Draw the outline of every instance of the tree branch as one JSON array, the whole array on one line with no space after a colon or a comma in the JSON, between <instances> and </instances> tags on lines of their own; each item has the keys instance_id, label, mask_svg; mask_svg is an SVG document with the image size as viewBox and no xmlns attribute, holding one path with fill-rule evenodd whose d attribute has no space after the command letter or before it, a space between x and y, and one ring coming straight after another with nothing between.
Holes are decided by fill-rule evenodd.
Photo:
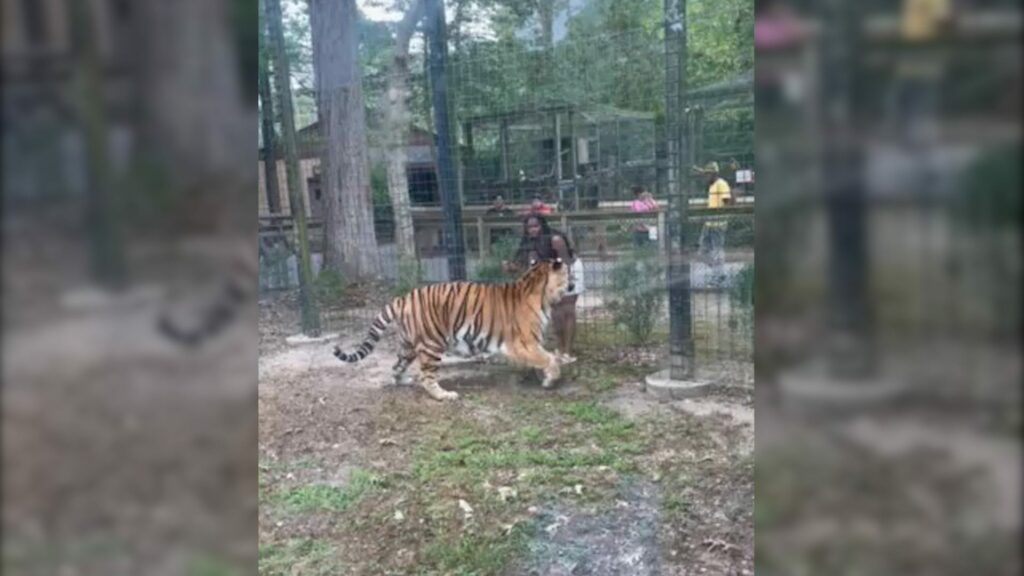
<instances>
[{"instance_id":1,"label":"tree branch","mask_svg":"<svg viewBox=\"0 0 1024 576\"><path fill-rule=\"evenodd\" d=\"M424 18L426 5L425 0L414 0L413 4L409 8L397 26L396 34L395 57L407 57L411 38L414 33L419 22Z\"/></svg>"}]
</instances>

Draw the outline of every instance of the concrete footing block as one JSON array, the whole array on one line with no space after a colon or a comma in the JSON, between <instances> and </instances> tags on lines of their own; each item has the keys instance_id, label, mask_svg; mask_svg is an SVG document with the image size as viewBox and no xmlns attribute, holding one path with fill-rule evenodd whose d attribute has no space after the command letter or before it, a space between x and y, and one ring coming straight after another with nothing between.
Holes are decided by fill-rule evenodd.
<instances>
[{"instance_id":1,"label":"concrete footing block","mask_svg":"<svg viewBox=\"0 0 1024 576\"><path fill-rule=\"evenodd\" d=\"M833 414L837 415L847 413L853 414L893 405L905 397L908 392L906 384L901 381L880 376L854 379L835 376L823 370L797 370L779 376L779 391L784 405L789 408L802 411Z\"/></svg>"},{"instance_id":2,"label":"concrete footing block","mask_svg":"<svg viewBox=\"0 0 1024 576\"><path fill-rule=\"evenodd\" d=\"M304 334L299 334L286 337L286 343L293 346L297 346L309 344L315 344L335 341L339 337L339 333L324 333L316 337L311 337Z\"/></svg>"},{"instance_id":3,"label":"concrete footing block","mask_svg":"<svg viewBox=\"0 0 1024 576\"><path fill-rule=\"evenodd\" d=\"M710 391L712 383L708 381L690 381L674 380L670 378L668 368L645 377L645 391L655 397L665 401L702 396Z\"/></svg>"}]
</instances>

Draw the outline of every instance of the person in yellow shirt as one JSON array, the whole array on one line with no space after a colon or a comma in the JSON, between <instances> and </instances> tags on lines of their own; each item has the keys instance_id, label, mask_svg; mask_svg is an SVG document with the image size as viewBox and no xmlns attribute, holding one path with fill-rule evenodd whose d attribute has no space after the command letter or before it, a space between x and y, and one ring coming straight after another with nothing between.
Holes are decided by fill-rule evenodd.
<instances>
[{"instance_id":1,"label":"person in yellow shirt","mask_svg":"<svg viewBox=\"0 0 1024 576\"><path fill-rule=\"evenodd\" d=\"M905 40L912 42L933 40L951 25L953 16L953 9L951 0L903 0L902 4L901 25L901 34Z\"/></svg>"},{"instance_id":2,"label":"person in yellow shirt","mask_svg":"<svg viewBox=\"0 0 1024 576\"><path fill-rule=\"evenodd\" d=\"M951 0L903 0L900 21L900 37L909 46L907 51L898 56L895 71L891 122L902 135L912 140L927 136L939 104L940 88L944 73L944 58L941 54L918 49L913 46L934 42L951 31L955 23L955 15Z\"/></svg>"},{"instance_id":3,"label":"person in yellow shirt","mask_svg":"<svg viewBox=\"0 0 1024 576\"><path fill-rule=\"evenodd\" d=\"M717 162L709 162L702 171L708 176L708 199L707 204L709 208L720 208L731 202L731 190L729 184L720 174Z\"/></svg>"},{"instance_id":4,"label":"person in yellow shirt","mask_svg":"<svg viewBox=\"0 0 1024 576\"><path fill-rule=\"evenodd\" d=\"M712 268L714 272L721 276L721 267L724 262L724 241L727 228L727 220L711 217L703 226L699 243L700 248L699 257ZM710 162L702 168L697 168L696 171L707 178L707 205L709 209L719 209L731 203L732 199L731 190L727 181L721 176L717 162Z\"/></svg>"}]
</instances>

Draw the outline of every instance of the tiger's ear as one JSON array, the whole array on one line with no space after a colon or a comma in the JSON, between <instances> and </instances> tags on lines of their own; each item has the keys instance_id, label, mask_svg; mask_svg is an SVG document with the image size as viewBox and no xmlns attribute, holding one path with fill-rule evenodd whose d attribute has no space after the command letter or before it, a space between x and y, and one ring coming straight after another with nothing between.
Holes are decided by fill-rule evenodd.
<instances>
[{"instance_id":1,"label":"tiger's ear","mask_svg":"<svg viewBox=\"0 0 1024 576\"><path fill-rule=\"evenodd\" d=\"M552 261L552 269L556 271L560 269L561 268L563 263L561 258L557 257Z\"/></svg>"}]
</instances>

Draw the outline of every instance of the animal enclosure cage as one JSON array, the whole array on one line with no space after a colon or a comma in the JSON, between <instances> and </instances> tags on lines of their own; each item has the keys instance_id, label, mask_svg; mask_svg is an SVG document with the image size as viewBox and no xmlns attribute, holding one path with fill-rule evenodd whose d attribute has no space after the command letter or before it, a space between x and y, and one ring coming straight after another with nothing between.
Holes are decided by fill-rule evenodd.
<instances>
[{"instance_id":1,"label":"animal enclosure cage","mask_svg":"<svg viewBox=\"0 0 1024 576\"><path fill-rule=\"evenodd\" d=\"M511 203L525 203L538 196L564 210L597 209L601 200L624 200L630 185L642 185L653 189L656 185L656 127L653 113L606 108L565 105L535 110L507 112L462 119L463 200L467 205L491 203L498 196Z\"/></svg>"},{"instance_id":2,"label":"animal enclosure cage","mask_svg":"<svg viewBox=\"0 0 1024 576\"><path fill-rule=\"evenodd\" d=\"M567 236L584 265L584 291L577 302L580 347L617 348L633 343L663 361L667 356L669 321L667 268L670 251L683 249L690 263L692 334L697 361L753 359L753 88L750 70L726 70L672 97L665 66L670 54L662 24L591 34L571 20L565 36L548 50L503 40L479 39L453 47L443 71L450 114L448 132L454 171L448 181L439 167L439 131L430 106L431 78L421 54L411 59L408 130L421 130L432 138L428 152L406 168L416 240L416 274L401 269L393 242L395 222L382 155L370 152L376 235L385 277L402 291L415 284L451 280L450 256L456 249L444 232L446 217L441 205L441 190L449 185L458 198L467 278L484 281L512 280L501 272L501 262L514 257L530 202L538 195L551 210L550 225ZM379 291L360 306L328 313L325 324L370 322L388 292ZM730 205L708 205L708 178L691 170L715 161L732 192ZM383 102L389 79L378 75L365 80L368 102ZM639 214L630 207L637 186L652 194L658 210ZM382 109L368 107L371 146L386 139L380 133ZM487 212L497 197L502 196L510 212ZM684 194L690 211L683 223L676 205ZM686 247L673 246L680 227L685 233ZM677 140L685 140L688 157L682 158ZM668 117L684 119L685 130L669 121ZM314 268L318 267L320 246L314 245ZM314 221L314 243L320 241Z\"/></svg>"}]
</instances>

